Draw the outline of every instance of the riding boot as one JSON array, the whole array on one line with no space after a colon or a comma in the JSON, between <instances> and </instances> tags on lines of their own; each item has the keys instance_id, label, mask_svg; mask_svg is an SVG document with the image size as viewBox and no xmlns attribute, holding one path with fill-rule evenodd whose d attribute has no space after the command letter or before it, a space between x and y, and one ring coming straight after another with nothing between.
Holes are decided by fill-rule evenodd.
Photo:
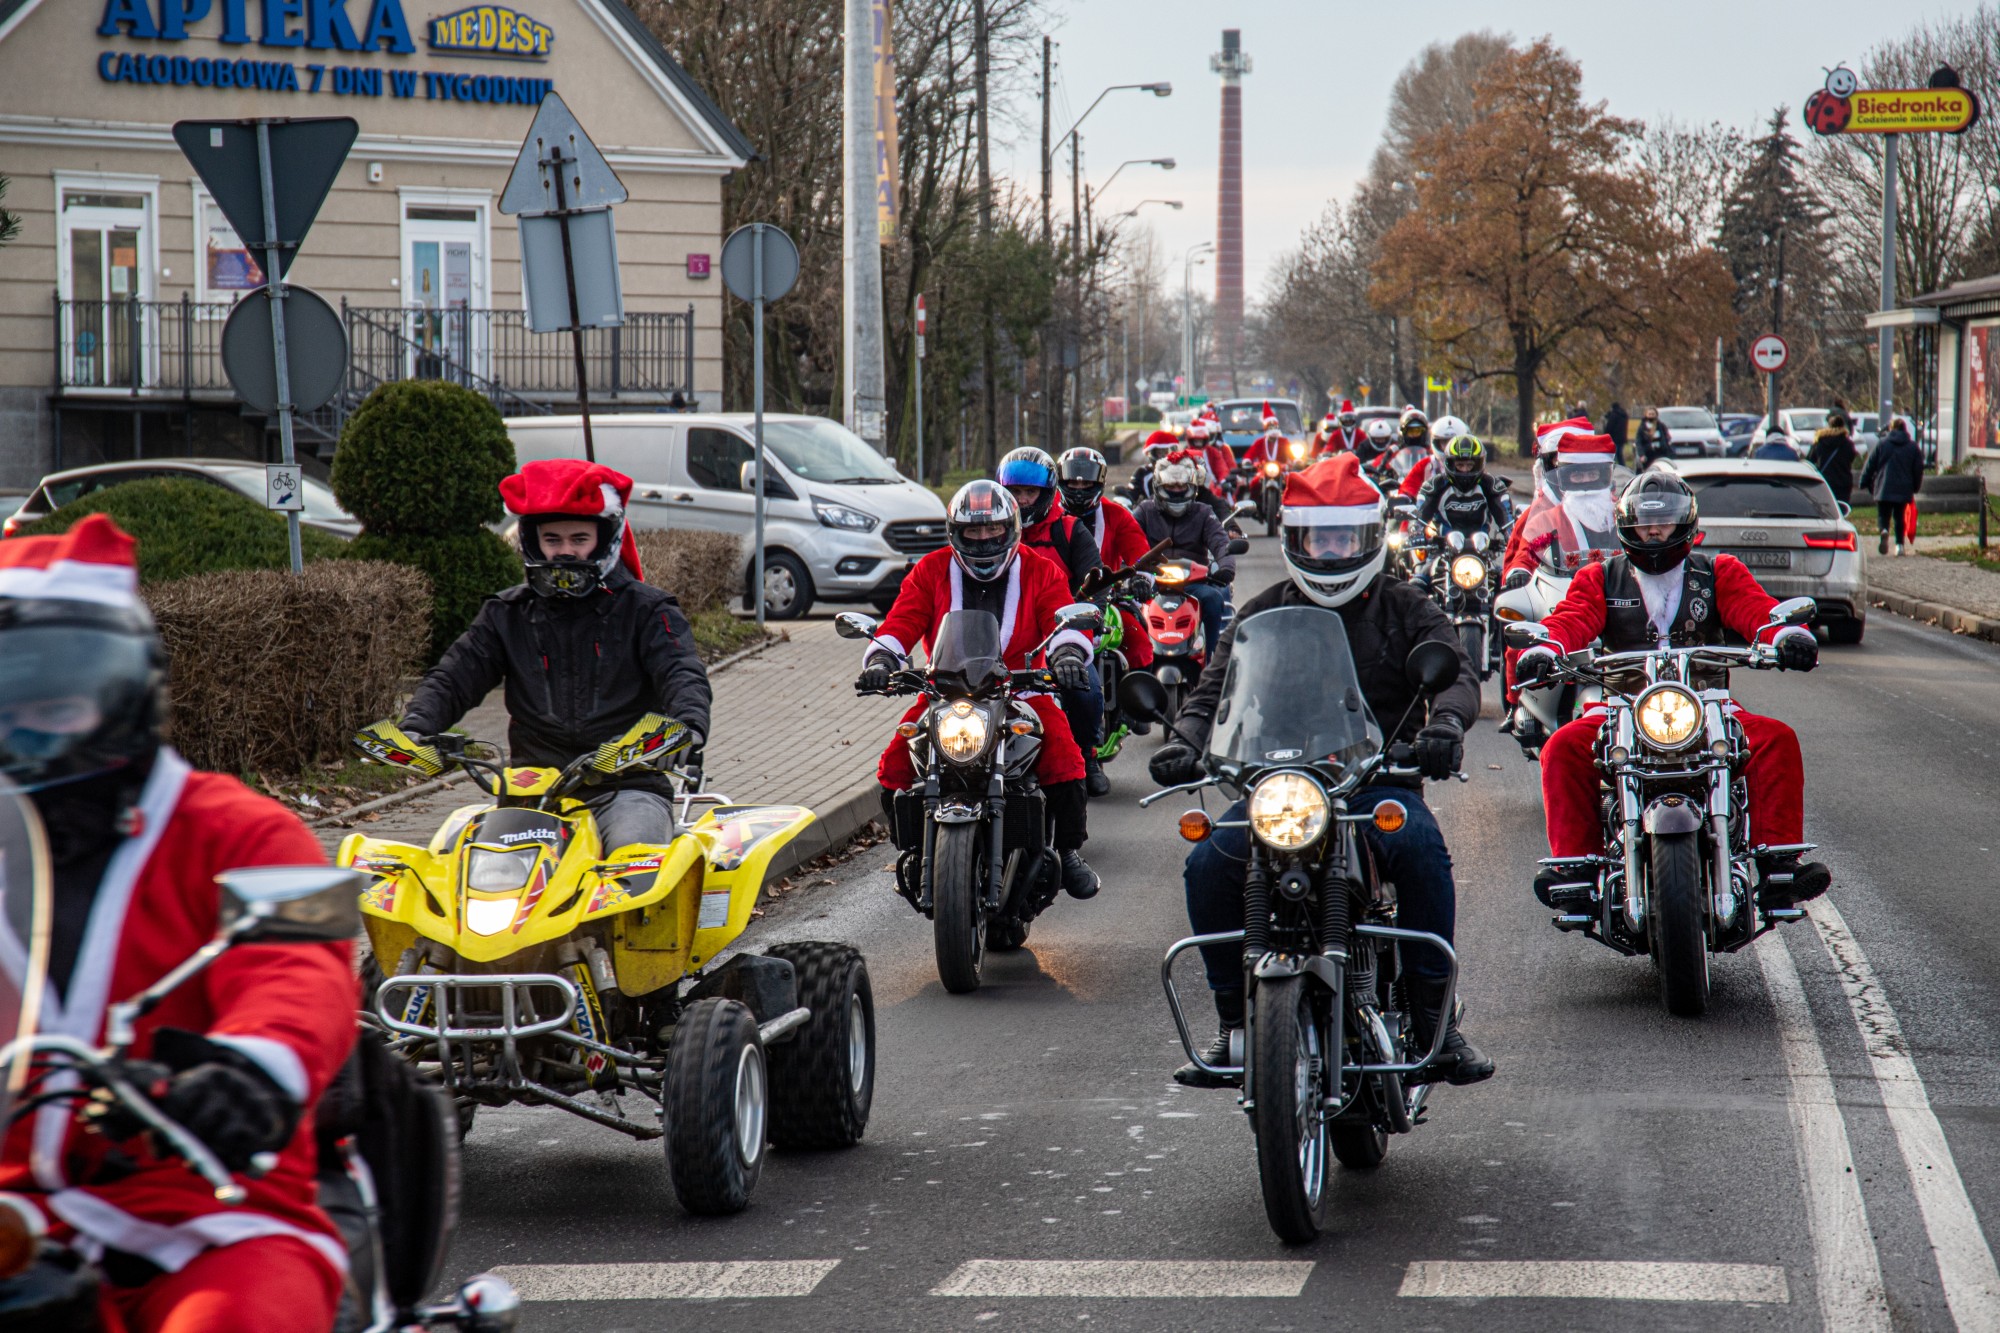
<instances>
[{"instance_id":1,"label":"riding boot","mask_svg":"<svg viewBox=\"0 0 2000 1333\"><path fill-rule=\"evenodd\" d=\"M1437 1061L1428 1067L1405 1076L1407 1083L1447 1082L1455 1086L1463 1086L1489 1079L1495 1071L1494 1061L1480 1051L1459 1032L1455 1014L1445 1013L1447 988L1446 981L1408 973L1403 980L1410 1000L1411 1033L1414 1057L1420 1058L1428 1052L1440 1022L1447 1026Z\"/></svg>"},{"instance_id":2,"label":"riding boot","mask_svg":"<svg viewBox=\"0 0 2000 1333\"><path fill-rule=\"evenodd\" d=\"M1089 796L1095 798L1108 795L1111 789L1111 784L1094 750L1085 750L1086 791Z\"/></svg>"},{"instance_id":3,"label":"riding boot","mask_svg":"<svg viewBox=\"0 0 2000 1333\"><path fill-rule=\"evenodd\" d=\"M1201 1059L1212 1067L1241 1066L1244 1042L1245 1001L1242 991L1214 991L1212 994L1219 1020L1219 1033L1201 1053ZM1241 1075L1212 1075L1191 1061L1174 1071L1174 1080L1185 1086L1198 1088L1241 1087Z\"/></svg>"},{"instance_id":4,"label":"riding boot","mask_svg":"<svg viewBox=\"0 0 2000 1333\"><path fill-rule=\"evenodd\" d=\"M1757 888L1757 902L1765 909L1794 907L1824 894L1831 882L1830 870L1823 863L1798 861L1794 856L1770 858L1760 865L1761 878Z\"/></svg>"}]
</instances>

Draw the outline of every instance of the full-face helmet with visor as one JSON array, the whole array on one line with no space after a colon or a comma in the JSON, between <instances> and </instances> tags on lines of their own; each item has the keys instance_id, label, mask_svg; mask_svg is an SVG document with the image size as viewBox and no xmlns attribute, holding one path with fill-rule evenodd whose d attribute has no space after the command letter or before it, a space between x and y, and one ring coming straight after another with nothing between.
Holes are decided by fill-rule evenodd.
<instances>
[{"instance_id":1,"label":"full-face helmet with visor","mask_svg":"<svg viewBox=\"0 0 2000 1333\"><path fill-rule=\"evenodd\" d=\"M506 509L519 517L519 541L527 582L532 590L543 597L584 597L597 590L622 562L636 577L639 565L626 530L625 508L633 484L630 478L608 467L576 458L531 461L499 483ZM587 524L595 533L589 550L567 549L559 537L571 535L569 526Z\"/></svg>"},{"instance_id":2,"label":"full-face helmet with visor","mask_svg":"<svg viewBox=\"0 0 2000 1333\"><path fill-rule=\"evenodd\" d=\"M1336 454L1288 477L1282 505L1283 558L1294 584L1316 604L1331 608L1345 604L1366 589L1382 571L1386 557L1380 492L1359 474L1359 461L1351 454Z\"/></svg>"},{"instance_id":3,"label":"full-face helmet with visor","mask_svg":"<svg viewBox=\"0 0 2000 1333\"><path fill-rule=\"evenodd\" d=\"M1622 549L1635 568L1651 574L1664 574L1681 564L1690 552L1699 528L1699 506L1693 490L1676 472L1649 469L1627 484L1616 502L1616 531Z\"/></svg>"},{"instance_id":4,"label":"full-face helmet with visor","mask_svg":"<svg viewBox=\"0 0 2000 1333\"><path fill-rule=\"evenodd\" d=\"M961 487L948 506L947 535L957 563L967 575L981 582L990 582L1004 575L1014 558L1021 540L1021 518L1018 504L1007 489L993 480L977 479Z\"/></svg>"},{"instance_id":5,"label":"full-face helmet with visor","mask_svg":"<svg viewBox=\"0 0 2000 1333\"><path fill-rule=\"evenodd\" d=\"M1062 505L1073 517L1088 518L1095 514L1102 499L1109 468L1108 462L1100 452L1088 447L1076 447L1065 452L1058 458L1057 471Z\"/></svg>"},{"instance_id":6,"label":"full-face helmet with visor","mask_svg":"<svg viewBox=\"0 0 2000 1333\"><path fill-rule=\"evenodd\" d=\"M1032 529L1045 520L1056 502L1057 470L1054 459L1041 448L1026 446L1012 451L1002 457L996 475L998 482L1011 492L1020 508L1023 529Z\"/></svg>"}]
</instances>

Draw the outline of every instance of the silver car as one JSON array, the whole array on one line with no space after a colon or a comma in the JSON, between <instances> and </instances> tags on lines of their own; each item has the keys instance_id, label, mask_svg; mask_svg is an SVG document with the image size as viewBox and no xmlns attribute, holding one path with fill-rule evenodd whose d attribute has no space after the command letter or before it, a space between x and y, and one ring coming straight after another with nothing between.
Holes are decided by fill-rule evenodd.
<instances>
[{"instance_id":1,"label":"silver car","mask_svg":"<svg viewBox=\"0 0 2000 1333\"><path fill-rule=\"evenodd\" d=\"M143 480L182 479L223 486L263 504L267 500L265 466L237 459L161 458L115 462L65 470L45 476L0 529L0 537L11 536L22 526L80 498L122 483ZM328 485L308 475L303 478L301 524L348 539L360 534L361 523L339 505Z\"/></svg>"},{"instance_id":2,"label":"silver car","mask_svg":"<svg viewBox=\"0 0 2000 1333\"><path fill-rule=\"evenodd\" d=\"M1669 431L1669 448L1672 458L1722 457L1725 451L1725 441L1715 417L1707 408L1696 406L1662 406L1657 409L1659 420Z\"/></svg>"},{"instance_id":3,"label":"silver car","mask_svg":"<svg viewBox=\"0 0 2000 1333\"><path fill-rule=\"evenodd\" d=\"M1864 561L1846 505L1836 502L1820 473L1806 463L1741 459L1689 459L1670 464L1696 493L1700 511L1701 551L1711 555L1726 553L1739 557L1769 594L1780 599L1803 596L1815 598L1820 612L1816 625L1832 643L1855 644L1863 638L1868 600Z\"/></svg>"}]
</instances>

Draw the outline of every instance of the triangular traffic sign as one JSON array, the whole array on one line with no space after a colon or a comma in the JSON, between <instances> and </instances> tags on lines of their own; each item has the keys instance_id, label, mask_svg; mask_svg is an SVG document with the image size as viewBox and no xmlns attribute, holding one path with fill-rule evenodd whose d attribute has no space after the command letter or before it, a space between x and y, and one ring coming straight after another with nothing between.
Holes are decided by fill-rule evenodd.
<instances>
[{"instance_id":1,"label":"triangular traffic sign","mask_svg":"<svg viewBox=\"0 0 2000 1333\"><path fill-rule=\"evenodd\" d=\"M268 120L276 237L266 235L255 120L179 121L173 126L173 136L239 237L263 265L266 253L259 246L274 238L282 247L278 256L278 277L287 271L358 135L358 123L350 117L299 119Z\"/></svg>"},{"instance_id":2,"label":"triangular traffic sign","mask_svg":"<svg viewBox=\"0 0 2000 1333\"><path fill-rule=\"evenodd\" d=\"M559 208L554 176L549 164L558 149L563 159L564 206L571 210L606 207L624 202L629 195L603 156L557 93L549 92L541 102L498 205L503 215L552 213Z\"/></svg>"}]
</instances>

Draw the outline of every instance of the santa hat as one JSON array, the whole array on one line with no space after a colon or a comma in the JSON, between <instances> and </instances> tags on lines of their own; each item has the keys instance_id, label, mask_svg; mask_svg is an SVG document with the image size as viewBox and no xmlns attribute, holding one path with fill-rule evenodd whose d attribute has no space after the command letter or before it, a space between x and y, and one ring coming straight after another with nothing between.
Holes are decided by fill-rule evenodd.
<instances>
[{"instance_id":1,"label":"santa hat","mask_svg":"<svg viewBox=\"0 0 2000 1333\"><path fill-rule=\"evenodd\" d=\"M1578 417L1536 427L1536 452L1538 456L1557 451L1569 437L1595 434L1596 427L1586 418Z\"/></svg>"},{"instance_id":2,"label":"santa hat","mask_svg":"<svg viewBox=\"0 0 2000 1333\"><path fill-rule=\"evenodd\" d=\"M145 607L139 595L135 555L136 542L104 514L88 514L64 534L22 537L0 542L0 598L59 599L141 610Z\"/></svg>"},{"instance_id":3,"label":"santa hat","mask_svg":"<svg viewBox=\"0 0 2000 1333\"><path fill-rule=\"evenodd\" d=\"M1344 398L1341 402L1339 411L1342 415L1356 411L1351 399Z\"/></svg>"},{"instance_id":4,"label":"santa hat","mask_svg":"<svg viewBox=\"0 0 2000 1333\"><path fill-rule=\"evenodd\" d=\"M1381 492L1360 474L1360 461L1351 453L1338 453L1287 477L1282 503L1282 522L1289 527L1358 525L1381 521Z\"/></svg>"},{"instance_id":5,"label":"santa hat","mask_svg":"<svg viewBox=\"0 0 2000 1333\"><path fill-rule=\"evenodd\" d=\"M1267 400L1262 406L1261 425L1266 432L1279 428L1279 421Z\"/></svg>"},{"instance_id":6,"label":"santa hat","mask_svg":"<svg viewBox=\"0 0 2000 1333\"><path fill-rule=\"evenodd\" d=\"M613 527L621 561L637 580L643 578L635 543L627 539L626 505L632 489L633 479L604 465L579 459L560 458L528 462L516 473L503 478L499 488L507 510L520 517L559 517L608 521Z\"/></svg>"},{"instance_id":7,"label":"santa hat","mask_svg":"<svg viewBox=\"0 0 2000 1333\"><path fill-rule=\"evenodd\" d=\"M1589 433L1562 436L1558 446L1557 461L1559 465L1582 463L1611 463L1614 459L1614 442L1609 435Z\"/></svg>"},{"instance_id":8,"label":"santa hat","mask_svg":"<svg viewBox=\"0 0 2000 1333\"><path fill-rule=\"evenodd\" d=\"M1145 446L1164 444L1175 445L1180 443L1180 439L1174 432L1164 429L1157 429L1150 433L1144 442Z\"/></svg>"},{"instance_id":9,"label":"santa hat","mask_svg":"<svg viewBox=\"0 0 2000 1333\"><path fill-rule=\"evenodd\" d=\"M1210 433L1209 423L1206 418L1198 417L1190 422L1188 429L1188 440L1205 440Z\"/></svg>"}]
</instances>

